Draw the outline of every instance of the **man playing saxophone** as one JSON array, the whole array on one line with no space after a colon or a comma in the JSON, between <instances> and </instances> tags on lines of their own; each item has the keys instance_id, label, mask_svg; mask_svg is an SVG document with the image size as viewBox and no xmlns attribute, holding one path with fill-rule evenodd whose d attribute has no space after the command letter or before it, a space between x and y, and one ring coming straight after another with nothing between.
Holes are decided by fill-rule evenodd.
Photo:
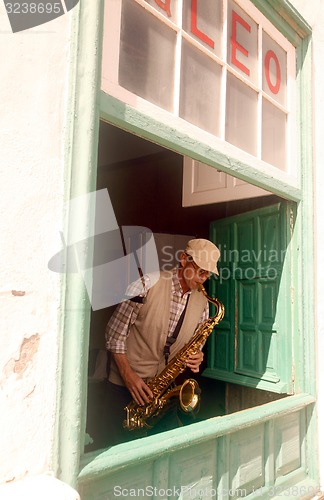
<instances>
[{"instance_id":1,"label":"man playing saxophone","mask_svg":"<svg viewBox=\"0 0 324 500\"><path fill-rule=\"evenodd\" d=\"M218 274L217 263L220 256L219 249L207 239L194 239L189 241L180 258L179 266L168 272L161 271L160 279L147 293L145 297L122 302L115 310L106 328L106 346L111 355L110 369L108 378L105 423L107 434L107 445L116 444L139 436L139 434L131 436L129 432L123 429L123 422L125 418L125 408L131 399L138 405L147 405L153 396L148 384L151 379L161 372L170 359L190 340L197 328L209 318L209 307L207 299L198 289L212 273ZM160 420L152 432L161 432L181 425L177 412L169 410ZM203 353L200 349L198 352L188 356L186 366L197 374L203 359Z\"/></svg>"}]
</instances>

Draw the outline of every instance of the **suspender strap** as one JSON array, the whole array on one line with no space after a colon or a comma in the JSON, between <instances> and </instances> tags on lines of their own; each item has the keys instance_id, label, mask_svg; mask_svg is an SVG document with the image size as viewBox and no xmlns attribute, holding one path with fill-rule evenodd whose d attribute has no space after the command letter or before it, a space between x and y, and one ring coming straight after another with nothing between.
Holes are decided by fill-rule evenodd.
<instances>
[{"instance_id":1,"label":"suspender strap","mask_svg":"<svg viewBox=\"0 0 324 500\"><path fill-rule=\"evenodd\" d=\"M188 294L186 303L184 309L181 314L177 324L171 336L168 336L165 344L164 349L165 364L167 365L169 356L170 354L170 348L176 340L177 338L183 322L188 303L190 294Z\"/></svg>"}]
</instances>

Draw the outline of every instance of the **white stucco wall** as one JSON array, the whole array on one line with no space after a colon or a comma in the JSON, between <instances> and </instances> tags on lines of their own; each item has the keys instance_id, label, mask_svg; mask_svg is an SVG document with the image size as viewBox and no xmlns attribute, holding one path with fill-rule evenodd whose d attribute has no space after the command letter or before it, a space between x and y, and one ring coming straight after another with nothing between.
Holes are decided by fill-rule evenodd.
<instances>
[{"instance_id":1,"label":"white stucco wall","mask_svg":"<svg viewBox=\"0 0 324 500\"><path fill-rule=\"evenodd\" d=\"M2 1L0 7L0 57L2 69L0 82L1 176L0 217L1 251L0 267L1 271L0 294L1 307L0 324L1 339L0 358L0 405L1 439L0 484L51 470L54 433L54 424L58 362L58 327L60 295L59 276L47 269L47 262L60 246L59 237L62 216L64 183L64 124L68 94L69 40L72 11L67 14L39 27L13 34Z\"/></svg>"},{"instance_id":2,"label":"white stucco wall","mask_svg":"<svg viewBox=\"0 0 324 500\"><path fill-rule=\"evenodd\" d=\"M316 273L316 281L317 327L316 336L317 346L316 350L317 356L316 360L318 373L318 420L320 469L321 489L324 490L324 374L324 365L321 358L324 350L324 317L323 313L324 293L324 273L321 259L322 249L324 245L324 236L322 216L324 209L324 201L323 197L324 187L324 150L323 131L324 109L324 93L323 89L324 73L324 68L323 64L324 56L324 12L322 0L292 0L291 2L310 25L313 31L313 58L314 64L313 71L314 91L313 108L314 120L314 151L315 173L315 248L317 264Z\"/></svg>"}]
</instances>

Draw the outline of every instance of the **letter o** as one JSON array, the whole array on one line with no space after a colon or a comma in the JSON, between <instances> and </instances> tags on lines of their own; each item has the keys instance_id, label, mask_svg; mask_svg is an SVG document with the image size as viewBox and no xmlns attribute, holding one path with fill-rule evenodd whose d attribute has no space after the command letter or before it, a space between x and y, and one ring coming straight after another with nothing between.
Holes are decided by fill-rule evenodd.
<instances>
[{"instance_id":1,"label":"letter o","mask_svg":"<svg viewBox=\"0 0 324 500\"><path fill-rule=\"evenodd\" d=\"M270 50L266 53L265 60L265 74L268 86L273 94L277 94L279 92L281 83L281 73L279 61L274 51ZM276 81L274 85L272 83L270 77L270 62L272 58L274 62L276 67Z\"/></svg>"}]
</instances>

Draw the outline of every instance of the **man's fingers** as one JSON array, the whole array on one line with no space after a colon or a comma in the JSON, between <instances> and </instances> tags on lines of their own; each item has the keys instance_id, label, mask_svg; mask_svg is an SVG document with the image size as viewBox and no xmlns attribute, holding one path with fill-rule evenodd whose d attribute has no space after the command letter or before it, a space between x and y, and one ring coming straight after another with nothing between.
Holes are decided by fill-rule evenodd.
<instances>
[{"instance_id":1,"label":"man's fingers","mask_svg":"<svg viewBox=\"0 0 324 500\"><path fill-rule=\"evenodd\" d=\"M197 352L199 353L191 354L188 359L189 360L201 360L201 362L204 356L204 353L201 351Z\"/></svg>"},{"instance_id":2,"label":"man's fingers","mask_svg":"<svg viewBox=\"0 0 324 500\"><path fill-rule=\"evenodd\" d=\"M152 399L153 398L153 394L150 388L145 384L144 385L144 389L149 399Z\"/></svg>"},{"instance_id":3,"label":"man's fingers","mask_svg":"<svg viewBox=\"0 0 324 500\"><path fill-rule=\"evenodd\" d=\"M187 367L193 371L195 373L199 372L199 367L201 363L203 360L203 356L204 356L203 352L199 351L198 353L193 354L189 356L187 361L186 363Z\"/></svg>"},{"instance_id":4,"label":"man's fingers","mask_svg":"<svg viewBox=\"0 0 324 500\"><path fill-rule=\"evenodd\" d=\"M134 387L131 391L133 398L138 404L143 405L146 403L148 403L153 396L153 394L149 387L141 380L141 382L138 386Z\"/></svg>"},{"instance_id":5,"label":"man's fingers","mask_svg":"<svg viewBox=\"0 0 324 500\"><path fill-rule=\"evenodd\" d=\"M196 373L199 372L199 365L195 364L191 364L187 363L187 368L192 369L190 370Z\"/></svg>"},{"instance_id":6,"label":"man's fingers","mask_svg":"<svg viewBox=\"0 0 324 500\"><path fill-rule=\"evenodd\" d=\"M140 405L144 405L145 401L142 398L140 393L134 391L132 394L133 398L136 402L136 403Z\"/></svg>"}]
</instances>

